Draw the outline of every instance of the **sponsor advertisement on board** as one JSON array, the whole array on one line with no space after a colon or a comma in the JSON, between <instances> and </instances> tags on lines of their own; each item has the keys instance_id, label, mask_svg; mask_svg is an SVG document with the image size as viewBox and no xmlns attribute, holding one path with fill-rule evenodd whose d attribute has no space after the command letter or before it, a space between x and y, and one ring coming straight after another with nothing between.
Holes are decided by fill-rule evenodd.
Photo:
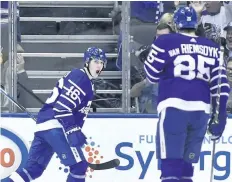
<instances>
[{"instance_id":1,"label":"sponsor advertisement on board","mask_svg":"<svg viewBox=\"0 0 232 182\"><path fill-rule=\"evenodd\" d=\"M110 160L116 158L120 159L120 164L117 168L99 171L95 171L89 168L86 174L86 182L137 182L144 182L159 181L160 173L160 163L156 158L155 136L156 132L157 118L88 118L82 130L88 138L88 145L84 146L86 159L91 163L102 163ZM33 120L29 118L18 118L2 117L1 120L0 152L1 156L0 175L1 182L7 182L7 178L10 174L24 165L27 159L29 148L33 139L35 127L36 126ZM232 150L232 119L229 119L224 135L217 141L214 165L214 181L231 182L232 176L231 172L232 168L231 164L232 160L231 156ZM193 179L196 181L209 181L210 177L211 164L212 156L211 157L213 143L210 139L210 136L206 135L204 140L199 162L195 166L195 175ZM41 177L35 180L35 182L43 182L48 181L65 182L69 171L68 167L64 166L55 153L52 159Z\"/></svg>"}]
</instances>

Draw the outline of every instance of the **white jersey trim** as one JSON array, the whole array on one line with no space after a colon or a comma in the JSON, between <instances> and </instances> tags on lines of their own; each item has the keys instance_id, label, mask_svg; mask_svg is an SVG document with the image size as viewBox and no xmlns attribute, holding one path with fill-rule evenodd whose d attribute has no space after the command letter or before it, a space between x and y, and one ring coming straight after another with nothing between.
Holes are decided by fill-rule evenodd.
<instances>
[{"instance_id":1,"label":"white jersey trim","mask_svg":"<svg viewBox=\"0 0 232 182\"><path fill-rule=\"evenodd\" d=\"M205 111L205 113L209 114L210 112L210 104L208 104L202 101L188 101L178 98L169 98L167 99L162 101L158 104L157 109L158 113L159 113L164 109L170 107L171 107L186 111Z\"/></svg>"},{"instance_id":2,"label":"white jersey trim","mask_svg":"<svg viewBox=\"0 0 232 182\"><path fill-rule=\"evenodd\" d=\"M13 172L11 176L9 178L16 182L26 182L24 180L18 173L14 172Z\"/></svg>"},{"instance_id":3,"label":"white jersey trim","mask_svg":"<svg viewBox=\"0 0 232 182\"><path fill-rule=\"evenodd\" d=\"M156 46L157 45L152 44L152 47L159 52L164 53L165 51L165 50Z\"/></svg>"},{"instance_id":4,"label":"white jersey trim","mask_svg":"<svg viewBox=\"0 0 232 182\"><path fill-rule=\"evenodd\" d=\"M23 171L27 176L30 181L34 180L33 179L27 170L23 168L22 171L23 169Z\"/></svg>"},{"instance_id":5,"label":"white jersey trim","mask_svg":"<svg viewBox=\"0 0 232 182\"><path fill-rule=\"evenodd\" d=\"M36 127L35 132L49 130L55 128L63 128L63 127L59 122L57 119L52 119L50 120L49 120L45 122L38 124L36 124Z\"/></svg>"},{"instance_id":6,"label":"white jersey trim","mask_svg":"<svg viewBox=\"0 0 232 182\"><path fill-rule=\"evenodd\" d=\"M167 158L166 147L165 133L164 130L164 122L166 115L166 109L165 109L163 110L162 110L160 119L159 124L160 141L160 149L161 159L165 159Z\"/></svg>"}]
</instances>

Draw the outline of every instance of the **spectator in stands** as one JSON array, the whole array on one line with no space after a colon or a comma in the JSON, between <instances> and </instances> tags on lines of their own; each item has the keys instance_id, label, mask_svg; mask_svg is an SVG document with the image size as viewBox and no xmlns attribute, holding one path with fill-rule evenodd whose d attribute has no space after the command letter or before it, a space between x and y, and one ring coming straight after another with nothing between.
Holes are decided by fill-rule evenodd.
<instances>
[{"instance_id":1,"label":"spectator in stands","mask_svg":"<svg viewBox=\"0 0 232 182\"><path fill-rule=\"evenodd\" d=\"M154 1L132 1L130 2L131 8L130 31L130 35L133 36L133 40L130 45L130 49L131 55L130 54L131 64L131 85L142 81L145 77L143 66L143 65L135 55L135 51L139 49L141 46L146 45L151 45L152 42L155 36L156 27L161 15L162 11L162 7L160 2ZM116 65L119 70L122 70L122 32L119 33L118 46L118 56L116 61ZM118 18L116 19L120 19L118 14L119 10L116 10L118 11L112 13Z\"/></svg>"},{"instance_id":2,"label":"spectator in stands","mask_svg":"<svg viewBox=\"0 0 232 182\"><path fill-rule=\"evenodd\" d=\"M155 38L155 33L156 27L159 21L160 17L162 13L161 3L156 1L132 1L130 2L131 8L130 33L131 36L133 36L133 41L130 46L131 50L131 61L132 59L131 64L132 68L134 66L139 68L142 66L138 59L137 59L134 54L136 49L137 51L141 46L145 45L149 45L152 43L154 36ZM122 51L121 53L122 47L121 43L122 41L122 34L120 31L119 35L120 34L118 41L118 58L116 62L116 66L117 66L119 70L121 70L122 64Z\"/></svg>"},{"instance_id":3,"label":"spectator in stands","mask_svg":"<svg viewBox=\"0 0 232 182\"><path fill-rule=\"evenodd\" d=\"M145 79L144 78L141 82L137 83L132 87L131 92L131 97L138 97L139 99L139 109L140 113L156 113L157 102L158 90L158 84L151 84ZM161 35L172 33L173 33L173 29L167 24L165 23L161 23L157 26L156 33L156 38ZM144 62L145 61L150 50L150 46L143 46L135 53L139 58L141 62ZM151 105L153 106L148 106Z\"/></svg>"},{"instance_id":4,"label":"spectator in stands","mask_svg":"<svg viewBox=\"0 0 232 182\"><path fill-rule=\"evenodd\" d=\"M28 93L28 90L31 94L32 92L32 91L31 87L29 83L29 79L25 69L25 62L24 57L20 54L18 54L17 57L17 90L18 96L17 98L19 103L25 107L26 108L33 108L33 101L34 99L32 95ZM24 50L18 43L17 48L17 52L20 53L24 53ZM21 86L22 84L23 86L23 87ZM27 90L24 89L26 88Z\"/></svg>"},{"instance_id":5,"label":"spectator in stands","mask_svg":"<svg viewBox=\"0 0 232 182\"><path fill-rule=\"evenodd\" d=\"M10 80L9 80L11 72L11 68L9 66L9 62L6 58L6 56L0 56L2 57L1 68L1 87L9 93L10 87L9 89L10 83L9 85ZM18 54L17 57L16 63L17 73L17 82L21 83L25 87L32 92L28 85L28 77L26 72L24 68L25 61L22 55ZM29 107L27 106L30 105L32 97L31 99L31 96L19 85L18 84L17 91L17 98L19 103L25 107ZM5 109L8 108L9 102L9 101L7 98L3 97L2 100L2 105ZM18 43L17 46L17 52L19 53L23 53L24 51L20 45Z\"/></svg>"},{"instance_id":6,"label":"spectator in stands","mask_svg":"<svg viewBox=\"0 0 232 182\"><path fill-rule=\"evenodd\" d=\"M161 14L160 9L160 2L158 1L131 1L131 16L132 18L136 18L141 21L143 22L158 23L160 14Z\"/></svg>"},{"instance_id":7,"label":"spectator in stands","mask_svg":"<svg viewBox=\"0 0 232 182\"><path fill-rule=\"evenodd\" d=\"M8 9L9 3L8 1L1 1L1 35L1 51L3 58L4 61L8 60L9 50L9 33L8 29L9 15ZM17 45L17 49L22 49L21 44L21 36L20 25L19 14L19 10L18 1L17 3Z\"/></svg>"},{"instance_id":8,"label":"spectator in stands","mask_svg":"<svg viewBox=\"0 0 232 182\"><path fill-rule=\"evenodd\" d=\"M232 88L232 58L231 56L228 60L227 67L227 75L230 87ZM232 92L231 90L227 104L227 111L230 113L232 113Z\"/></svg>"},{"instance_id":9,"label":"spectator in stands","mask_svg":"<svg viewBox=\"0 0 232 182\"><path fill-rule=\"evenodd\" d=\"M230 22L224 29L226 32L226 39L225 43L226 41L225 45L226 43L225 48L225 60L228 61L228 58L232 57L232 22Z\"/></svg>"},{"instance_id":10,"label":"spectator in stands","mask_svg":"<svg viewBox=\"0 0 232 182\"><path fill-rule=\"evenodd\" d=\"M9 93L10 88L9 87L10 83L9 85L10 80L9 80L11 72L11 68L9 66L9 61L8 57L9 53L9 40L8 23L9 19L8 18L8 10L9 2L7 1L1 1L1 56L2 60L1 67L1 87L3 88ZM23 56L19 54L17 54L16 66L17 70L16 69L17 75L17 82L21 83L23 85L28 88L29 92L31 90L28 85L28 76L24 68L25 61L24 60ZM17 90L18 97L17 98L19 103L26 107L31 104L31 97L22 87L18 85ZM24 50L21 45L21 34L20 30L19 13L19 9L17 6L17 45L16 50L17 48L17 53L24 53ZM3 96L1 106L5 107L3 108L8 108L9 104L9 100Z\"/></svg>"},{"instance_id":11,"label":"spectator in stands","mask_svg":"<svg viewBox=\"0 0 232 182\"><path fill-rule=\"evenodd\" d=\"M175 30L174 26L173 17L173 13L165 13L165 15L164 13L160 19L159 24L163 24L161 23L165 24L168 24L172 30Z\"/></svg>"},{"instance_id":12,"label":"spectator in stands","mask_svg":"<svg viewBox=\"0 0 232 182\"><path fill-rule=\"evenodd\" d=\"M191 6L195 9L199 16L199 27L203 28L203 30L204 34L200 34L216 42L221 44L221 39L222 37L226 38L226 33L224 29L231 20L232 22L232 3L230 2L224 2L223 4L219 1L211 1L201 2L197 1L199 2L194 2L190 3L190 7Z\"/></svg>"},{"instance_id":13,"label":"spectator in stands","mask_svg":"<svg viewBox=\"0 0 232 182\"><path fill-rule=\"evenodd\" d=\"M3 63L2 52L0 54L0 65ZM2 51L2 50L1 49L1 51Z\"/></svg>"},{"instance_id":14,"label":"spectator in stands","mask_svg":"<svg viewBox=\"0 0 232 182\"><path fill-rule=\"evenodd\" d=\"M9 48L9 40L8 23L8 2L1 1L1 57L0 55L1 63L1 88L4 89L5 89L6 86L10 84L7 83L7 75L6 77L7 66L5 66L5 62L8 60ZM6 97L2 94L1 95L1 110L3 111L7 111L8 109L7 104L8 106L8 101Z\"/></svg>"},{"instance_id":15,"label":"spectator in stands","mask_svg":"<svg viewBox=\"0 0 232 182\"><path fill-rule=\"evenodd\" d=\"M4 55L6 53L1 51L3 51L3 47L1 49L0 61L1 73L1 88L5 90L8 91L9 91L9 82L8 84L7 76L9 73L7 74L8 70L7 72L8 65L5 64L7 60L8 56ZM7 108L9 102L7 98L2 94L1 95L1 101L0 106L1 104L1 110L4 111L8 110L8 106ZM8 89L8 90L6 90L6 86ZM4 45L0 45L2 46Z\"/></svg>"}]
</instances>

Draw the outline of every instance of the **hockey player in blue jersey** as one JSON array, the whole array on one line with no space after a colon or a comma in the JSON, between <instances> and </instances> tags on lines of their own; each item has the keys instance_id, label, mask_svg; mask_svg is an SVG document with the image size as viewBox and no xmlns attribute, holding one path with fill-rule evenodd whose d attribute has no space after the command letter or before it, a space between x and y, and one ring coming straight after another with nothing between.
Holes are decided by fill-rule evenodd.
<instances>
[{"instance_id":1,"label":"hockey player in blue jersey","mask_svg":"<svg viewBox=\"0 0 232 182\"><path fill-rule=\"evenodd\" d=\"M41 176L49 163L50 160L54 153L58 155L61 161L65 166L69 166L70 172L67 179L67 182L85 182L85 175L88 165L81 148L86 142L86 136L83 134L81 129L89 111L94 93L93 85L91 80L98 77L102 70L106 65L107 61L104 50L90 46L84 54L84 59L85 65L83 69L74 69L69 73L58 81L50 97L46 100L46 104L42 108L38 114L36 130L32 144L29 152L29 156L25 166L21 170L14 173L10 176L10 181L19 182L28 182Z\"/></svg>"},{"instance_id":2,"label":"hockey player in blue jersey","mask_svg":"<svg viewBox=\"0 0 232 182\"><path fill-rule=\"evenodd\" d=\"M178 9L174 16L174 20L177 31L177 34L172 34L162 35L152 43L151 50L145 62L144 67L148 81L152 83L159 83L158 100L158 104L157 108L159 115L159 121L157 127L156 141L157 151L157 158L161 160L161 178L162 182L193 182L192 178L194 173L194 169L192 163L198 162L202 144L208 125L208 130L214 140L219 139L225 128L227 116L226 109L226 103L228 98L229 88L225 68L219 64L223 59L219 46L213 42L205 38L196 36L195 32L197 25L197 15L193 8L183 7ZM217 91L220 87L220 101L218 117L218 125L214 120L217 105L216 100L218 97ZM212 117L209 116L212 111ZM220 78L221 82L217 82Z\"/></svg>"}]
</instances>

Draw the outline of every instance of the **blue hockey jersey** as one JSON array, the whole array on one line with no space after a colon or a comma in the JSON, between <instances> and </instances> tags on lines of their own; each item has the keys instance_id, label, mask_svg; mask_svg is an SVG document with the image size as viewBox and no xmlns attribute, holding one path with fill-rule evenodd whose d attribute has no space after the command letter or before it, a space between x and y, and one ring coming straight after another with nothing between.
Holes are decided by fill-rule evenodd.
<instances>
[{"instance_id":1,"label":"blue hockey jersey","mask_svg":"<svg viewBox=\"0 0 232 182\"><path fill-rule=\"evenodd\" d=\"M94 93L94 88L92 83L88 76L83 69L74 69L65 76L58 81L52 92L50 97L46 100L46 104L42 107L38 114L37 125L40 127L36 130L45 130L58 127L62 127L66 130L73 126L77 126L82 127L89 111L93 97Z\"/></svg>"},{"instance_id":2,"label":"blue hockey jersey","mask_svg":"<svg viewBox=\"0 0 232 182\"><path fill-rule=\"evenodd\" d=\"M221 90L220 99L220 112L226 112L226 104L229 94L229 86L224 65L219 67L219 62L223 60L223 58L219 46L213 42L205 38L179 34L166 34L168 35L163 35L156 39L152 45L152 48L144 64L144 67L148 81L152 83L159 82L158 101L157 109L159 114L164 108L172 107L187 111L204 111L209 114L211 109L210 105L212 96L213 111L215 109L218 87L219 69L222 70L222 77L220 86Z\"/></svg>"}]
</instances>

